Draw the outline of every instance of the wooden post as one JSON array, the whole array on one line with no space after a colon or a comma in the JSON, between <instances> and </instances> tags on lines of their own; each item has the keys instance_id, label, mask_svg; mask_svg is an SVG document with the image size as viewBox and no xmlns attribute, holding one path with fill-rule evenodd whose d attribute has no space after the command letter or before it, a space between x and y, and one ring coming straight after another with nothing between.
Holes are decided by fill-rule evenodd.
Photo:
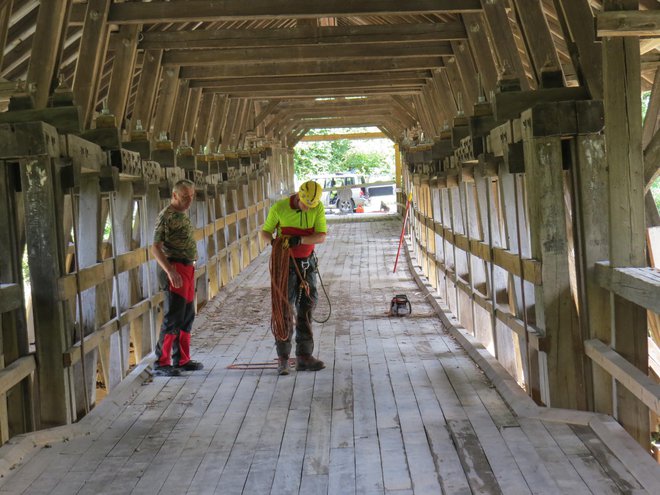
<instances>
[{"instance_id":1,"label":"wooden post","mask_svg":"<svg viewBox=\"0 0 660 495\"><path fill-rule=\"evenodd\" d=\"M584 298L580 305L585 307L581 314L581 319L586 327L589 339L598 339L606 344L611 345L611 312L609 292L598 285L595 278L595 263L609 259L609 219L603 214L609 207L608 175L604 136L600 134L576 136L574 143L575 164L572 168L578 207L580 256L579 260L582 276L578 278L583 286L580 291ZM593 396L593 409L597 412L613 415L612 377L599 366L591 365Z\"/></svg>"},{"instance_id":2,"label":"wooden post","mask_svg":"<svg viewBox=\"0 0 660 495\"><path fill-rule=\"evenodd\" d=\"M60 230L61 220L57 215L55 182L53 160L59 156L58 138L55 129L45 124L24 124L19 131L16 123L22 148L28 150L42 147L42 153L38 155L25 155L19 159L26 223L26 234L32 293L39 386L39 429L70 423L73 417L69 371L64 366L62 354L71 344L67 330L71 326L63 302L59 300L58 281L63 274L64 258L64 249Z\"/></svg>"},{"instance_id":3,"label":"wooden post","mask_svg":"<svg viewBox=\"0 0 660 495\"><path fill-rule=\"evenodd\" d=\"M613 37L603 39L603 69L607 164L609 172L610 212L610 262L613 267L638 267L646 265L643 170L640 77L641 70L639 41L637 37ZM648 365L647 330L647 319L646 310L618 296L613 296L614 322L613 346L616 351L646 374ZM616 417L633 437L643 446L649 446L649 417L647 408L622 386L616 386ZM638 0L603 0L604 11L627 10L638 10Z\"/></svg>"},{"instance_id":4,"label":"wooden post","mask_svg":"<svg viewBox=\"0 0 660 495\"><path fill-rule=\"evenodd\" d=\"M535 136L533 130L534 116L533 109L522 113L523 141L526 173L525 177L530 216L531 255L542 263L542 285L535 287L535 301L536 325L548 340L546 353L539 353L541 358L539 363L541 376L546 377L547 383L542 384L541 399L548 406L585 410L587 403L586 398L583 342L577 315L577 309L570 290L568 241L566 229L566 213L564 203L563 165L561 141L559 136Z\"/></svg>"}]
</instances>

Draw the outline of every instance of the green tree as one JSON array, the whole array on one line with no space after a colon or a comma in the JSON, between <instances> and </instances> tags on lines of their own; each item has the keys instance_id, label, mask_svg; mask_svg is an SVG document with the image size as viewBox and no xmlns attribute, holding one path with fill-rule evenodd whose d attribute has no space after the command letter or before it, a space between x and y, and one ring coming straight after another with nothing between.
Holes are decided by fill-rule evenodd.
<instances>
[{"instance_id":1,"label":"green tree","mask_svg":"<svg viewBox=\"0 0 660 495\"><path fill-rule=\"evenodd\" d=\"M299 180L309 179L313 176L345 172L355 172L366 176L377 175L390 175L393 166L392 159L384 153L372 152L367 153L354 150L351 141L347 139L335 140L337 141L305 142L301 143L294 149L294 168L296 176Z\"/></svg>"}]
</instances>

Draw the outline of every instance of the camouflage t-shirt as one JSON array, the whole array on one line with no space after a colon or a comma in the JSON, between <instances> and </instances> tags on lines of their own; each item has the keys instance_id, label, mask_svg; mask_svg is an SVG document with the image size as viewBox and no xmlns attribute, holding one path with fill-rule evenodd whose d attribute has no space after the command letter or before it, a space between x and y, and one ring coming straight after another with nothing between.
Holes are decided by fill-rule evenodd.
<instances>
[{"instance_id":1,"label":"camouflage t-shirt","mask_svg":"<svg viewBox=\"0 0 660 495\"><path fill-rule=\"evenodd\" d=\"M153 243L162 242L164 254L169 258L183 259L192 261L197 259L197 250L196 243L194 239L194 228L187 214L183 212L178 212L169 205L159 213L156 222Z\"/></svg>"}]
</instances>

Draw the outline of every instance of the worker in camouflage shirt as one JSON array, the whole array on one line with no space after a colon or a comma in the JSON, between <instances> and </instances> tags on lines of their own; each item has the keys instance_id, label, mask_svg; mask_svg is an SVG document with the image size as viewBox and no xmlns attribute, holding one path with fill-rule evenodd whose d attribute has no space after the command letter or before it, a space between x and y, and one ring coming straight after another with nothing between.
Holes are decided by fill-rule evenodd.
<instances>
[{"instance_id":1,"label":"worker in camouflage shirt","mask_svg":"<svg viewBox=\"0 0 660 495\"><path fill-rule=\"evenodd\" d=\"M190 359L190 333L195 314L194 309L195 271L194 262L198 258L193 226L187 214L195 195L194 183L187 180L181 180L174 185L170 204L159 213L156 223L151 251L160 266L159 277L161 288L165 291L164 308L164 316L156 349L156 374L168 376L178 376L181 370L192 371L202 369L204 364Z\"/></svg>"}]
</instances>

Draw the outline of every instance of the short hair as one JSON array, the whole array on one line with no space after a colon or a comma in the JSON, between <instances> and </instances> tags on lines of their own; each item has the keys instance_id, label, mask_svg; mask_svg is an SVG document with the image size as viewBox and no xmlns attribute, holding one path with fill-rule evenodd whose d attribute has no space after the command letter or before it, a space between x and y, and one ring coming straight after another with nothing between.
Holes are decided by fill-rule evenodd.
<instances>
[{"instance_id":1,"label":"short hair","mask_svg":"<svg viewBox=\"0 0 660 495\"><path fill-rule=\"evenodd\" d=\"M173 191L180 192L185 188L193 188L194 190L194 183L191 181L187 179L182 179L175 183L173 187Z\"/></svg>"}]
</instances>

